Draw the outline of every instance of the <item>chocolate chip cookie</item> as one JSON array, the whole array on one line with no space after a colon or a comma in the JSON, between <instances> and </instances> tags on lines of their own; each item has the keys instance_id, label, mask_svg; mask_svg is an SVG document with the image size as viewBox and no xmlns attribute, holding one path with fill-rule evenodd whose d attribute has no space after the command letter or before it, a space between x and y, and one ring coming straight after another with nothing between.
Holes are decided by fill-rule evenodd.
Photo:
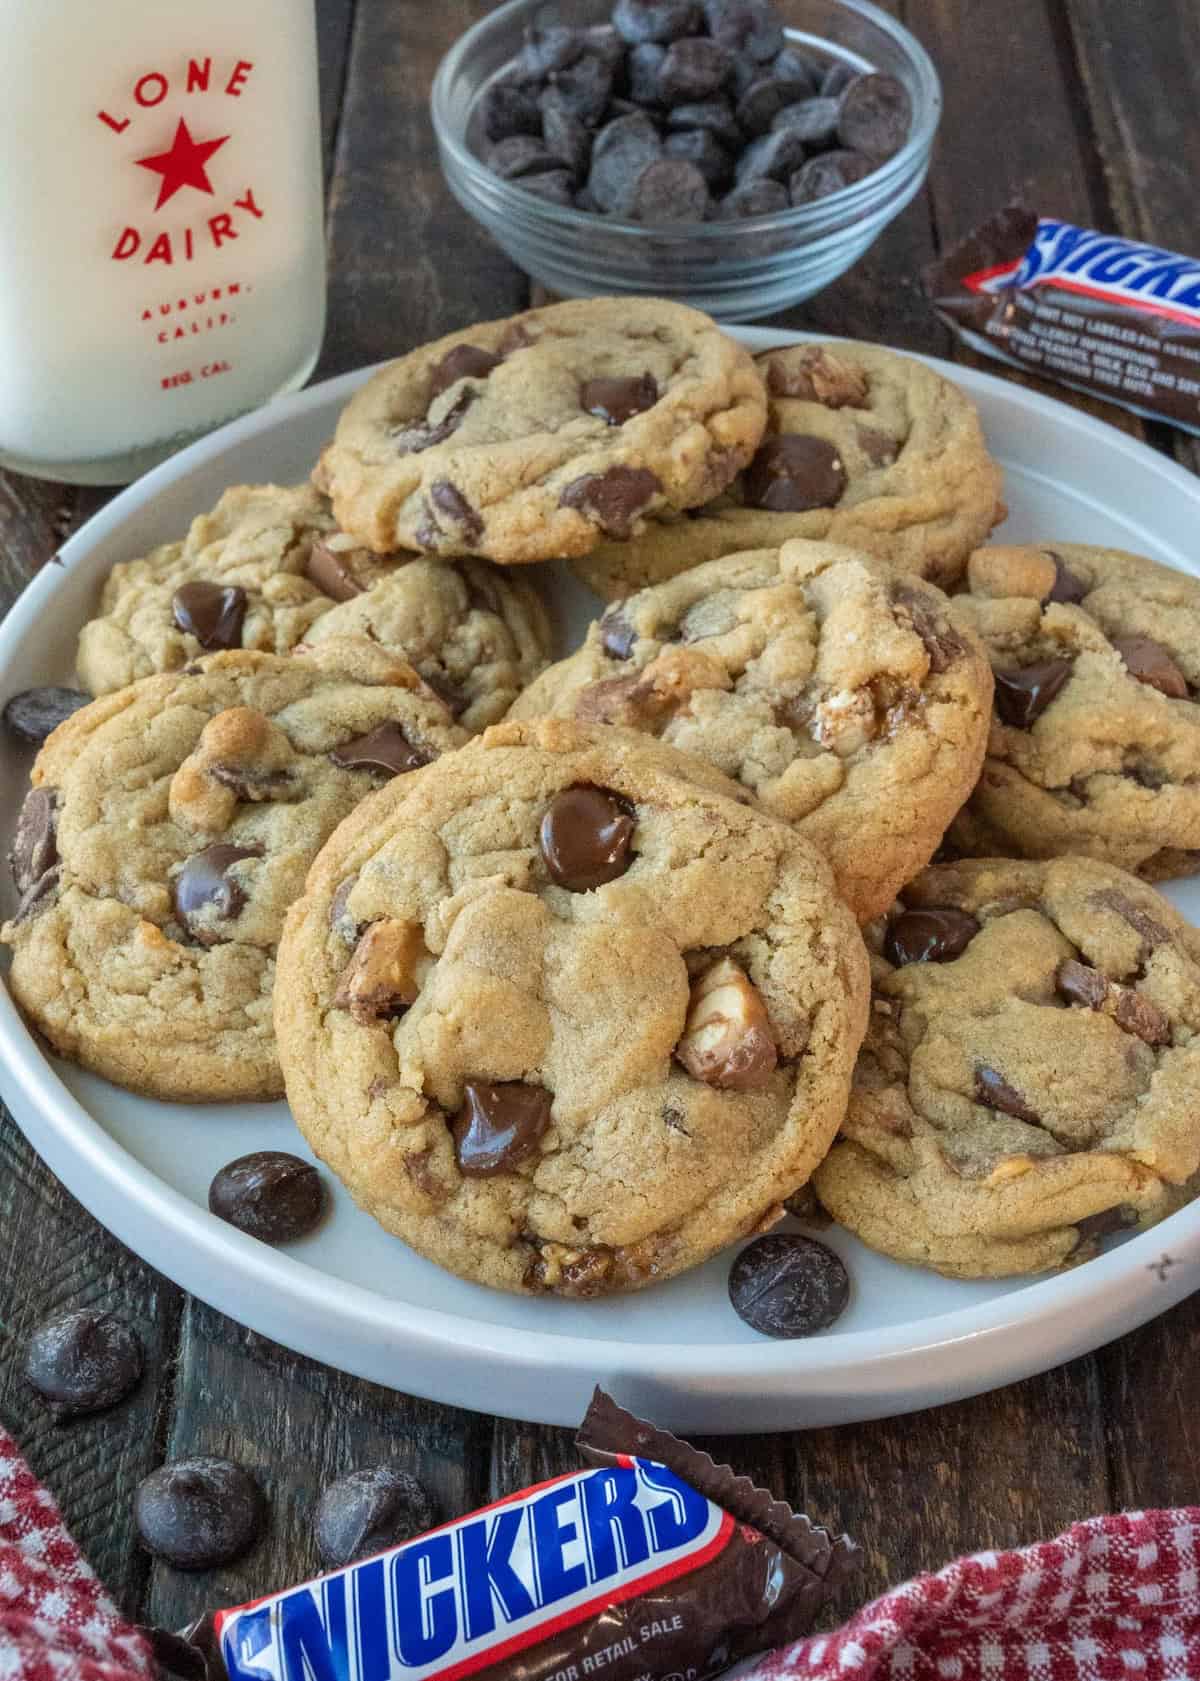
<instances>
[{"instance_id":1,"label":"chocolate chip cookie","mask_svg":"<svg viewBox=\"0 0 1200 1681\"><path fill-rule=\"evenodd\" d=\"M1071 857L1050 862L974 861L931 868L906 888L890 916L871 931L874 977L872 1014L841 1136L813 1181L825 1208L870 1246L897 1259L959 1277L995 1277L1038 1272L1088 1257L1099 1235L1173 1211L1200 1162L1200 936L1153 889L1107 864Z\"/></svg>"},{"instance_id":2,"label":"chocolate chip cookie","mask_svg":"<svg viewBox=\"0 0 1200 1681\"><path fill-rule=\"evenodd\" d=\"M57 1052L133 1090L166 1099L231 1101L282 1094L271 1016L275 950L285 910L301 889L308 865L335 825L372 791L469 738L411 668L364 641L346 639L297 658L236 651L210 656L176 674L153 677L93 702L56 730L37 758L10 856L19 905L0 935L14 950L8 983L16 1001Z\"/></svg>"},{"instance_id":3,"label":"chocolate chip cookie","mask_svg":"<svg viewBox=\"0 0 1200 1681\"><path fill-rule=\"evenodd\" d=\"M845 542L903 571L946 586L961 577L967 555L1004 516L1000 469L988 454L975 407L964 393L921 362L873 345L840 341L775 350L755 358L769 393L768 433L748 466L722 495L688 518L655 516L628 542L605 542L573 567L582 580L604 598L615 598L731 552L771 546L799 537Z\"/></svg>"},{"instance_id":4,"label":"chocolate chip cookie","mask_svg":"<svg viewBox=\"0 0 1200 1681\"><path fill-rule=\"evenodd\" d=\"M407 547L439 555L481 555L506 564L584 554L604 538L626 538L641 530L647 516L689 508L716 496L752 457L765 425L767 398L751 356L699 312L663 300L640 298L569 302L476 326L416 350L377 373L349 403L313 477L330 495L341 527L377 553Z\"/></svg>"},{"instance_id":5,"label":"chocolate chip cookie","mask_svg":"<svg viewBox=\"0 0 1200 1681\"><path fill-rule=\"evenodd\" d=\"M986 658L975 636L951 625L946 598L936 588L837 545L796 540L783 546L714 560L611 606L575 655L551 667L518 700L509 716L524 719L550 714L639 729L706 759L750 790L767 810L787 820L828 855L841 893L864 921L886 909L902 884L930 860L947 823L975 783L986 741L992 684Z\"/></svg>"},{"instance_id":6,"label":"chocolate chip cookie","mask_svg":"<svg viewBox=\"0 0 1200 1681\"><path fill-rule=\"evenodd\" d=\"M818 852L702 762L629 732L544 720L495 726L459 753L384 791L339 828L314 864L282 939L275 1021L291 1107L306 1138L368 1211L422 1254L463 1277L510 1291L582 1296L640 1287L697 1264L723 1245L778 1218L783 1197L806 1180L836 1132L865 1018L867 970L864 946Z\"/></svg>"},{"instance_id":7,"label":"chocolate chip cookie","mask_svg":"<svg viewBox=\"0 0 1200 1681\"><path fill-rule=\"evenodd\" d=\"M950 850L961 854L1048 857L1075 853L1107 860L1151 880L1193 873L1200 861L1200 580L1132 554L1107 548L1057 543L1042 546L982 548L970 557L966 593L954 599L955 618L982 637L995 671L995 709L981 782L947 837Z\"/></svg>"},{"instance_id":8,"label":"chocolate chip cookie","mask_svg":"<svg viewBox=\"0 0 1200 1681\"><path fill-rule=\"evenodd\" d=\"M238 647L277 654L348 635L364 635L411 663L472 732L496 721L546 662L553 642L546 610L532 583L504 575L483 561L437 562L410 554L376 556L338 530L327 501L310 485L291 487L233 486L211 512L194 520L184 540L161 546L146 557L116 565L105 584L98 616L81 631L77 657L80 679L93 695L105 694L151 674L179 669L206 652Z\"/></svg>"}]
</instances>

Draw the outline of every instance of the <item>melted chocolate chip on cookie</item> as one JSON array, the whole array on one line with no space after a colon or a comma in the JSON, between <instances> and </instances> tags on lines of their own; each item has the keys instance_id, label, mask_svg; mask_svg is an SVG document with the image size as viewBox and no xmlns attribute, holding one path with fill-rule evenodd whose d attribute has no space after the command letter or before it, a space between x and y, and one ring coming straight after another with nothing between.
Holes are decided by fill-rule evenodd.
<instances>
[{"instance_id":1,"label":"melted chocolate chip on cookie","mask_svg":"<svg viewBox=\"0 0 1200 1681\"><path fill-rule=\"evenodd\" d=\"M216 945L224 937L199 919L206 913L222 920L234 920L245 906L245 894L237 880L228 874L231 867L243 859L262 857L262 847L243 847L219 842L193 855L185 863L172 884L172 897L176 915L193 939L204 945Z\"/></svg>"},{"instance_id":2,"label":"melted chocolate chip on cookie","mask_svg":"<svg viewBox=\"0 0 1200 1681\"><path fill-rule=\"evenodd\" d=\"M1188 699L1189 690L1186 678L1166 648L1160 643L1146 636L1113 637L1112 644L1132 677L1169 698Z\"/></svg>"},{"instance_id":3,"label":"melted chocolate chip on cookie","mask_svg":"<svg viewBox=\"0 0 1200 1681\"><path fill-rule=\"evenodd\" d=\"M659 399L659 390L654 378L649 372L636 377L601 377L589 379L583 383L580 393L580 405L586 412L604 420L610 426L619 426L638 414L651 408Z\"/></svg>"},{"instance_id":4,"label":"melted chocolate chip on cookie","mask_svg":"<svg viewBox=\"0 0 1200 1681\"><path fill-rule=\"evenodd\" d=\"M388 722L362 736L350 740L331 752L330 757L334 764L344 769L366 769L391 777L408 772L431 762L435 755L425 748L413 744L398 723Z\"/></svg>"},{"instance_id":5,"label":"melted chocolate chip on cookie","mask_svg":"<svg viewBox=\"0 0 1200 1681\"><path fill-rule=\"evenodd\" d=\"M465 378L486 379L494 369L501 365L503 357L466 342L454 347L435 365L431 375L431 397L438 395L460 380Z\"/></svg>"},{"instance_id":6,"label":"melted chocolate chip on cookie","mask_svg":"<svg viewBox=\"0 0 1200 1681\"><path fill-rule=\"evenodd\" d=\"M648 469L615 466L600 474L588 474L568 484L560 495L560 504L578 511L593 519L607 535L623 539L631 536L636 518L647 508L661 487L657 476Z\"/></svg>"},{"instance_id":7,"label":"melted chocolate chip on cookie","mask_svg":"<svg viewBox=\"0 0 1200 1681\"><path fill-rule=\"evenodd\" d=\"M995 709L1002 722L1013 728L1027 730L1042 715L1059 693L1071 675L1072 661L1055 659L1026 667L995 671Z\"/></svg>"},{"instance_id":8,"label":"melted chocolate chip on cookie","mask_svg":"<svg viewBox=\"0 0 1200 1681\"><path fill-rule=\"evenodd\" d=\"M564 790L553 798L542 819L539 838L542 856L554 882L575 892L588 891L622 876L632 863L631 846L636 820L627 803L621 797L599 788L582 786Z\"/></svg>"},{"instance_id":9,"label":"melted chocolate chip on cookie","mask_svg":"<svg viewBox=\"0 0 1200 1681\"><path fill-rule=\"evenodd\" d=\"M464 1089L464 1104L451 1125L460 1172L469 1177L486 1177L509 1172L537 1153L539 1142L550 1121L552 1094L544 1088L517 1082L466 1081Z\"/></svg>"},{"instance_id":10,"label":"melted chocolate chip on cookie","mask_svg":"<svg viewBox=\"0 0 1200 1681\"><path fill-rule=\"evenodd\" d=\"M950 961L961 954L981 928L975 917L953 907L925 907L905 911L890 924L885 939L884 954L897 968L913 963Z\"/></svg>"},{"instance_id":11,"label":"melted chocolate chip on cookie","mask_svg":"<svg viewBox=\"0 0 1200 1681\"><path fill-rule=\"evenodd\" d=\"M824 439L800 434L786 434L769 439L762 445L745 473L744 484L746 505L775 512L795 512L835 506L845 491L847 477L845 466L835 447Z\"/></svg>"},{"instance_id":12,"label":"melted chocolate chip on cookie","mask_svg":"<svg viewBox=\"0 0 1200 1681\"><path fill-rule=\"evenodd\" d=\"M180 585L173 598L173 614L175 623L180 630L195 637L202 647L210 651L231 649L239 646L247 602L246 592L240 586L223 586L212 582L197 580Z\"/></svg>"}]
</instances>

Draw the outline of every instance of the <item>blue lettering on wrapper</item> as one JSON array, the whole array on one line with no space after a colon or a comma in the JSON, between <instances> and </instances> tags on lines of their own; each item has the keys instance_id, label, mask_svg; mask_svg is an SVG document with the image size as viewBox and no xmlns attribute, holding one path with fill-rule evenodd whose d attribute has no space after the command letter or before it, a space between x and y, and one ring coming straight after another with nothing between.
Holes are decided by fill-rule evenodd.
<instances>
[{"instance_id":1,"label":"blue lettering on wrapper","mask_svg":"<svg viewBox=\"0 0 1200 1681\"><path fill-rule=\"evenodd\" d=\"M578 1510L578 1489L574 1486L560 1486L543 1495L532 1505L531 1514L539 1605L544 1606L577 1592L588 1585L587 1570L581 1562L567 1567L564 1560L564 1547L580 1539L579 1523L563 1520L562 1506L569 1503Z\"/></svg>"},{"instance_id":2,"label":"blue lettering on wrapper","mask_svg":"<svg viewBox=\"0 0 1200 1681\"><path fill-rule=\"evenodd\" d=\"M392 1570L396 1653L403 1667L420 1668L444 1656L454 1644L457 1636L457 1620L454 1589L447 1587L431 1593L429 1588L454 1578L453 1544L448 1534L435 1534L410 1545L393 1555Z\"/></svg>"},{"instance_id":3,"label":"blue lettering on wrapper","mask_svg":"<svg viewBox=\"0 0 1200 1681\"><path fill-rule=\"evenodd\" d=\"M664 1466L645 1461L638 1461L638 1470L643 1482L651 1488L665 1492L671 1497L651 1508L648 1514L655 1553L663 1553L682 1547L702 1533L707 1524L710 1510L709 1501Z\"/></svg>"},{"instance_id":4,"label":"blue lettering on wrapper","mask_svg":"<svg viewBox=\"0 0 1200 1681\"><path fill-rule=\"evenodd\" d=\"M271 1621L272 1606L266 1605L240 1614L236 1626L236 1639L222 1641L223 1655L231 1681L276 1681L278 1671L273 1662L261 1666L254 1661L257 1657L270 1656L273 1640Z\"/></svg>"},{"instance_id":5,"label":"blue lettering on wrapper","mask_svg":"<svg viewBox=\"0 0 1200 1681\"><path fill-rule=\"evenodd\" d=\"M525 1520L525 1507L518 1506L501 1509L489 1523L487 1517L463 1525L459 1531L460 1578L463 1595L466 1637L473 1640L492 1632L496 1625L497 1604L505 1622L512 1623L531 1614L534 1609L533 1600L511 1564L512 1554Z\"/></svg>"},{"instance_id":6,"label":"blue lettering on wrapper","mask_svg":"<svg viewBox=\"0 0 1200 1681\"><path fill-rule=\"evenodd\" d=\"M284 1675L291 1681L350 1681L344 1577L331 1577L322 1583L319 1590L324 1603L324 1616L312 1590L300 1590L288 1596L279 1606L279 1638Z\"/></svg>"},{"instance_id":7,"label":"blue lettering on wrapper","mask_svg":"<svg viewBox=\"0 0 1200 1681\"><path fill-rule=\"evenodd\" d=\"M586 1535L593 1581L601 1581L617 1574L620 1569L644 1563L650 1555L644 1520L636 1505L638 1482L634 1470L624 1468L605 1468L597 1471L583 1482L583 1499Z\"/></svg>"},{"instance_id":8,"label":"blue lettering on wrapper","mask_svg":"<svg viewBox=\"0 0 1200 1681\"><path fill-rule=\"evenodd\" d=\"M354 1622L358 1662L358 1681L388 1681L391 1673L386 1602L385 1559L378 1558L362 1563L354 1573Z\"/></svg>"}]
</instances>

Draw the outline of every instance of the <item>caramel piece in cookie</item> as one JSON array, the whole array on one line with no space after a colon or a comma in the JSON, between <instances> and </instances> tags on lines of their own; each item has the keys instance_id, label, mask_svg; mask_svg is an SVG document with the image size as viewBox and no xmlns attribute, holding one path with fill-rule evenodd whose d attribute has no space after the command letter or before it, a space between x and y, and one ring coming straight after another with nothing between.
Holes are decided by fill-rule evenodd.
<instances>
[{"instance_id":1,"label":"caramel piece in cookie","mask_svg":"<svg viewBox=\"0 0 1200 1681\"><path fill-rule=\"evenodd\" d=\"M929 862L947 825L975 783L986 744L992 685L985 655L974 635L952 624L947 599L936 588L841 546L796 540L777 550L756 551L712 561L610 607L577 653L549 669L522 694L509 715L516 720L552 715L634 729L704 758L747 788L767 810L791 823L829 856L842 895L863 921L881 913L907 879Z\"/></svg>"},{"instance_id":2,"label":"caramel piece in cookie","mask_svg":"<svg viewBox=\"0 0 1200 1681\"><path fill-rule=\"evenodd\" d=\"M553 719L495 726L464 749L386 787L342 825L315 861L282 941L275 1018L292 1111L307 1139L367 1210L424 1256L473 1281L518 1292L585 1296L630 1289L672 1276L779 1216L784 1198L806 1181L836 1132L865 1019L867 971L864 946L818 852L702 761L631 732Z\"/></svg>"},{"instance_id":3,"label":"caramel piece in cookie","mask_svg":"<svg viewBox=\"0 0 1200 1681\"><path fill-rule=\"evenodd\" d=\"M1037 546L981 548L970 557L966 591L952 601L955 620L982 638L995 672L995 710L980 783L946 838L952 854L1046 857L1080 854L1103 859L1152 880L1194 872L1200 848L1200 581L1139 556L1103 547L1056 543Z\"/></svg>"},{"instance_id":4,"label":"caramel piece in cookie","mask_svg":"<svg viewBox=\"0 0 1200 1681\"><path fill-rule=\"evenodd\" d=\"M844 542L900 571L948 585L960 579L968 554L1004 515L1000 470L988 455L974 406L963 392L919 361L873 345L841 342L792 346L756 357L770 398L767 433L748 466L721 495L683 519L656 512L629 542L604 542L573 566L582 581L606 599L621 597L724 555L804 538Z\"/></svg>"},{"instance_id":5,"label":"caramel piece in cookie","mask_svg":"<svg viewBox=\"0 0 1200 1681\"><path fill-rule=\"evenodd\" d=\"M840 1138L813 1180L825 1208L870 1246L897 1259L959 1277L998 1277L1042 1271L1088 1258L1098 1232L1152 1221L1178 1207L1200 1165L1200 936L1151 888L1105 863L1073 857L1049 862L973 861L930 868L905 889L889 917L868 931L875 981L870 1022Z\"/></svg>"}]
</instances>

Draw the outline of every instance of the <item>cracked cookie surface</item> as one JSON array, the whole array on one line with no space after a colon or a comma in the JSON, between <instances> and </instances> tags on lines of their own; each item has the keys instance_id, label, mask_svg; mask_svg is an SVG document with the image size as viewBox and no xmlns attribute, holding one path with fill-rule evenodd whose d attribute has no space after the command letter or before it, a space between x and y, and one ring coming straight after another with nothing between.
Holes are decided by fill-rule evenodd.
<instances>
[{"instance_id":1,"label":"cracked cookie surface","mask_svg":"<svg viewBox=\"0 0 1200 1681\"><path fill-rule=\"evenodd\" d=\"M550 668L519 698L509 717L565 716L639 729L716 764L828 855L841 893L862 920L880 914L903 884L932 857L944 829L976 781L987 736L991 683L986 657L975 638L951 625L946 598L933 587L837 545L796 540L777 550L754 551L709 562L610 607L576 654Z\"/></svg>"},{"instance_id":2,"label":"cracked cookie surface","mask_svg":"<svg viewBox=\"0 0 1200 1681\"><path fill-rule=\"evenodd\" d=\"M14 950L8 985L19 1005L58 1053L135 1091L167 1099L234 1101L283 1093L270 1014L276 950L286 908L301 891L308 866L332 828L387 779L469 739L411 668L364 641L331 642L303 659L237 651L213 655L177 674L150 678L91 703L54 731L36 760L10 860L21 903L0 934Z\"/></svg>"},{"instance_id":3,"label":"cracked cookie surface","mask_svg":"<svg viewBox=\"0 0 1200 1681\"><path fill-rule=\"evenodd\" d=\"M152 674L178 670L207 651L233 647L279 654L347 635L364 635L408 661L446 699L465 728L475 731L497 720L548 659L553 642L546 610L532 582L503 574L484 561L438 562L411 554L376 556L338 530L328 503L312 486L232 486L211 512L194 519L185 538L113 568L104 586L97 616L82 628L76 655L80 680L92 695L106 694Z\"/></svg>"},{"instance_id":4,"label":"cracked cookie surface","mask_svg":"<svg viewBox=\"0 0 1200 1681\"><path fill-rule=\"evenodd\" d=\"M873 345L839 341L770 351L755 358L768 390L768 431L751 463L721 496L686 518L653 517L629 542L607 542L573 565L581 580L605 598L619 597L731 552L781 544L792 538L839 541L855 547L901 570L946 586L960 578L969 553L1003 516L1000 469L987 452L976 409L966 394L921 362Z\"/></svg>"},{"instance_id":5,"label":"cracked cookie surface","mask_svg":"<svg viewBox=\"0 0 1200 1681\"><path fill-rule=\"evenodd\" d=\"M1200 935L1152 888L1107 864L1074 857L1042 863L988 860L931 867L906 888L889 918L869 931L874 981L871 1017L840 1138L813 1178L825 1209L870 1246L899 1260L960 1277L997 1277L1038 1272L1088 1257L1099 1235L1132 1222L1148 1223L1179 1206L1200 1161Z\"/></svg>"},{"instance_id":6,"label":"cracked cookie surface","mask_svg":"<svg viewBox=\"0 0 1200 1681\"><path fill-rule=\"evenodd\" d=\"M1193 873L1200 861L1200 580L1124 551L1055 542L1049 545L981 548L969 558L967 591L953 600L955 619L975 630L986 646L996 675L995 703L987 754L979 784L946 838L953 854L1047 857L1076 853L1101 858L1152 880Z\"/></svg>"},{"instance_id":7,"label":"cracked cookie surface","mask_svg":"<svg viewBox=\"0 0 1200 1681\"><path fill-rule=\"evenodd\" d=\"M316 861L282 940L275 1017L291 1107L306 1138L365 1208L420 1253L467 1279L518 1292L588 1295L640 1287L683 1270L779 1214L782 1199L807 1179L836 1131L866 1014L866 950L819 854L708 766L633 733L546 720L496 726L453 757L388 790L341 826Z\"/></svg>"},{"instance_id":8,"label":"cracked cookie surface","mask_svg":"<svg viewBox=\"0 0 1200 1681\"><path fill-rule=\"evenodd\" d=\"M766 396L751 355L699 312L659 299L572 301L471 328L420 348L381 370L350 400L313 477L330 494L340 526L376 552L408 547L443 556L473 554L510 564L584 554L604 537L628 537L652 514L692 507L717 495L754 453L766 422Z\"/></svg>"}]
</instances>

